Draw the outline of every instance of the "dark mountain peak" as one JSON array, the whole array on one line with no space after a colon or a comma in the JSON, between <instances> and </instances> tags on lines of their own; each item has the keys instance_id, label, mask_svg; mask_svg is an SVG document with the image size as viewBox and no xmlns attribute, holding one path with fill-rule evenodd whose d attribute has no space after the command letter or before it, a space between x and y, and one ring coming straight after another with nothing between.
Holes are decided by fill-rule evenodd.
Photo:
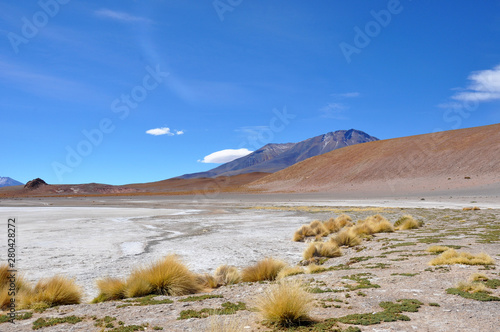
<instances>
[{"instance_id":1,"label":"dark mountain peak","mask_svg":"<svg viewBox=\"0 0 500 332\"><path fill-rule=\"evenodd\" d=\"M17 186L22 185L24 184L20 182L9 177L0 177L0 187Z\"/></svg>"},{"instance_id":2,"label":"dark mountain peak","mask_svg":"<svg viewBox=\"0 0 500 332\"><path fill-rule=\"evenodd\" d=\"M30 181L25 184L24 188L29 190L33 190L38 188L41 186L48 185L45 181L39 178L37 178L35 179Z\"/></svg>"},{"instance_id":3,"label":"dark mountain peak","mask_svg":"<svg viewBox=\"0 0 500 332\"><path fill-rule=\"evenodd\" d=\"M285 143L281 144L273 143L269 143L249 154L219 166L211 170L204 172L183 175L179 178L193 178L225 176L230 176L247 173L258 172L263 172L272 173L288 167L296 163L311 157L332 151L336 149L351 145L378 140L378 139L356 129L351 129L347 130L339 130L310 138L297 143Z\"/></svg>"}]
</instances>

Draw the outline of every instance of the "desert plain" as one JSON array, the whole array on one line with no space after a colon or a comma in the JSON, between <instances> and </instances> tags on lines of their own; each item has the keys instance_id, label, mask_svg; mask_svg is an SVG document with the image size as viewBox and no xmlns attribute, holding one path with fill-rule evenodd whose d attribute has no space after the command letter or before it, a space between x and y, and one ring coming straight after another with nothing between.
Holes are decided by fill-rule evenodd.
<instances>
[{"instance_id":1,"label":"desert plain","mask_svg":"<svg viewBox=\"0 0 500 332\"><path fill-rule=\"evenodd\" d=\"M490 192L462 192L455 196L442 195L382 197L362 199L344 199L339 194L231 194L227 193L185 196L77 197L57 197L4 199L0 203L0 214L3 224L10 218L17 218L17 268L32 283L57 274L73 278L84 293L82 304L60 306L32 313L31 318L0 324L0 331L32 331L36 320L75 316L79 321L44 327L41 331L132 331L136 330L193 331L269 331L281 329L267 324L255 309L255 299L271 286L272 281L238 283L201 291L196 298L185 296L158 296L143 305L129 299L93 304L89 302L99 294L95 280L105 277L125 278L136 268L156 261L169 254L175 254L196 274L213 274L218 266L226 264L242 269L268 257L279 259L291 266L301 266L304 272L283 279L297 279L312 293L314 300L310 315L315 322L296 330L305 331L378 331L497 331L499 324L500 302L471 299L446 292L478 272L492 280L499 280L500 240L500 198ZM315 220L327 220L343 214L349 215L354 222L378 213L393 223L402 216L409 214L424 224L420 228L372 235L356 247L342 247L342 256L322 260L318 272L301 265L303 252L314 238L309 238L304 242L294 242L291 237L298 228ZM490 265L428 265L438 255L425 251L432 245L450 246L460 252L486 253L495 261ZM385 310L379 305L390 302L396 305L398 300L415 300L412 312L401 312L405 320L361 324L361 320L353 324L331 320L354 314L375 315ZM240 306L230 314L217 314L185 317L187 310L219 309L227 302ZM493 299L500 297L500 288L487 289ZM8 248L2 240L0 255L3 260ZM475 205L479 210L462 210Z\"/></svg>"}]
</instances>

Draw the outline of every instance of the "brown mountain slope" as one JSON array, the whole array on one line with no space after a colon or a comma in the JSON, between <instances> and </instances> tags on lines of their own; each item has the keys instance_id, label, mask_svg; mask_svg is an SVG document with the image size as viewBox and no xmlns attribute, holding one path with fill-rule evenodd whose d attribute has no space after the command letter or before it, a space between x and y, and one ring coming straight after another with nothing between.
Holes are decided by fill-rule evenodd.
<instances>
[{"instance_id":1,"label":"brown mountain slope","mask_svg":"<svg viewBox=\"0 0 500 332\"><path fill-rule=\"evenodd\" d=\"M231 176L221 176L214 178L207 178L185 179L174 178L156 182L133 184L118 186L97 183L65 185L49 184L34 186L13 186L0 188L0 199L4 198L23 197L50 197L54 196L69 197L102 196L133 196L156 195L178 195L187 194L192 195L207 194L223 192L234 192L244 185L261 178L270 173L258 173L257 172Z\"/></svg>"},{"instance_id":2,"label":"brown mountain slope","mask_svg":"<svg viewBox=\"0 0 500 332\"><path fill-rule=\"evenodd\" d=\"M247 190L254 190L290 192L333 192L344 191L389 194L438 191L469 188L500 183L500 124L414 136L378 141L351 146L308 159L276 173L269 175L246 186Z\"/></svg>"}]
</instances>

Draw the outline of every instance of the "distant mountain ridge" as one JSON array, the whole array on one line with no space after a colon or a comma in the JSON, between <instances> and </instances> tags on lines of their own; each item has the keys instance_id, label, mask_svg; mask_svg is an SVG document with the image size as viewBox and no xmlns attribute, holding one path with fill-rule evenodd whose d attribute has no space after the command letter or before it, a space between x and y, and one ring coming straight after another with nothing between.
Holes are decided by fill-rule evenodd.
<instances>
[{"instance_id":1,"label":"distant mountain ridge","mask_svg":"<svg viewBox=\"0 0 500 332\"><path fill-rule=\"evenodd\" d=\"M24 184L20 182L13 179L9 177L0 177L0 187L4 187L13 186L23 185Z\"/></svg>"},{"instance_id":2,"label":"distant mountain ridge","mask_svg":"<svg viewBox=\"0 0 500 332\"><path fill-rule=\"evenodd\" d=\"M273 173L286 168L296 163L312 157L326 153L347 146L379 140L378 138L371 136L360 130L351 129L349 130L339 130L307 139L298 143L268 144L246 156L234 160L219 166L209 171L182 175L178 178L186 179L207 177L230 176L254 172L260 172Z\"/></svg>"}]
</instances>

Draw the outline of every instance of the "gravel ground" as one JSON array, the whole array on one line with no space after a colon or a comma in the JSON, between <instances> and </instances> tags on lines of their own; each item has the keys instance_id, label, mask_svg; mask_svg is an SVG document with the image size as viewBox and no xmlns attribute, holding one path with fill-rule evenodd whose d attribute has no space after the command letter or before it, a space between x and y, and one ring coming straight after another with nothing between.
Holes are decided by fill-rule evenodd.
<instances>
[{"instance_id":1,"label":"gravel ground","mask_svg":"<svg viewBox=\"0 0 500 332\"><path fill-rule=\"evenodd\" d=\"M166 200L71 200L58 200L1 202L0 219L16 217L18 221L18 268L32 281L58 274L74 277L85 293L87 302L98 293L94 281L102 276L124 277L135 267L155 260L169 253L176 253L196 273L212 273L220 264L230 264L242 268L268 256L282 259L291 265L297 265L307 244L290 240L296 228L315 219L324 220L344 212L356 220L379 213L394 223L401 215L410 214L426 223L422 229L375 235L371 241L366 241L357 249L345 248L341 257L329 259L323 266L331 267L349 263L350 270L337 269L317 274L307 274L291 277L301 279L312 287L319 287L327 292L314 294L316 304L311 314L314 319L321 320L357 313L371 313L380 311L379 302L403 299L416 299L423 303L417 312L405 313L411 320L358 327L363 331L497 331L500 302L482 302L445 293L447 289L466 279L474 272L484 273L490 278L499 279L500 244L499 240L500 210L495 204L487 201L465 199L452 201L386 200L335 202L322 198L294 200L260 199L223 199L206 201L178 198ZM206 331L219 320L232 320L243 331L265 331L261 318L255 311L243 310L234 315L178 320L180 312L187 309L218 308L225 302L243 302L251 309L254 298L268 287L268 283L245 283L216 289L208 294L224 296L196 302L181 302L182 297L169 297L174 303L117 308L123 302L63 306L36 313L30 319L0 324L0 331L32 331L33 321L41 317L64 317L72 315L82 317L83 321L73 325L63 324L43 329L43 331L101 331L104 327L95 327L93 317L111 316L127 325L147 325L144 330L162 327L164 331ZM474 253L487 252L497 263L487 271L481 266L453 265L439 268L427 265L434 256L424 251L432 244L463 246L460 250ZM362 273L372 283L381 287L351 291L331 292L327 290L343 290L346 283L356 285L354 281L342 278ZM0 258L3 262L8 248L2 240ZM479 211L462 211L462 206L482 206ZM500 289L495 289L492 294L500 297Z\"/></svg>"}]
</instances>

